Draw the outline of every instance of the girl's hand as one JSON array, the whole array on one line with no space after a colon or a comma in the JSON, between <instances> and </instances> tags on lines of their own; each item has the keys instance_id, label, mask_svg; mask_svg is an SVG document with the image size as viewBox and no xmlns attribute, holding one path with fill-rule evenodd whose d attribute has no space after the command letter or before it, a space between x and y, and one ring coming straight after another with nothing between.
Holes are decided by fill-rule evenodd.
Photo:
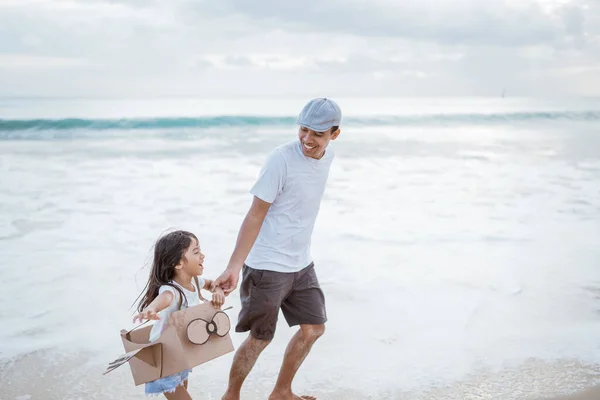
<instances>
[{"instance_id":1,"label":"girl's hand","mask_svg":"<svg viewBox=\"0 0 600 400\"><path fill-rule=\"evenodd\" d=\"M139 321L140 323L144 320L160 320L160 318L157 313L154 309L146 309L138 314L133 318L133 322L136 323L136 321Z\"/></svg>"},{"instance_id":2,"label":"girl's hand","mask_svg":"<svg viewBox=\"0 0 600 400\"><path fill-rule=\"evenodd\" d=\"M212 304L217 308L221 307L224 304L225 300L225 295L222 289L220 288L216 288L212 295Z\"/></svg>"}]
</instances>

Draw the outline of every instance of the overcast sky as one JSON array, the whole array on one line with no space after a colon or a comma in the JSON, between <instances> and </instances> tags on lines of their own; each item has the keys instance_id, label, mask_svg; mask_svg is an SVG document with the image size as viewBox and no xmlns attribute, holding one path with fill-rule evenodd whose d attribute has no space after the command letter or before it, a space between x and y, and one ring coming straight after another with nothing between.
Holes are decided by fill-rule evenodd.
<instances>
[{"instance_id":1,"label":"overcast sky","mask_svg":"<svg viewBox=\"0 0 600 400\"><path fill-rule=\"evenodd\" d=\"M498 96L505 87L507 96L529 96L600 95L600 0L209 0L0 0L0 96L98 96L124 97L180 95L205 97L326 95L333 96Z\"/></svg>"}]
</instances>

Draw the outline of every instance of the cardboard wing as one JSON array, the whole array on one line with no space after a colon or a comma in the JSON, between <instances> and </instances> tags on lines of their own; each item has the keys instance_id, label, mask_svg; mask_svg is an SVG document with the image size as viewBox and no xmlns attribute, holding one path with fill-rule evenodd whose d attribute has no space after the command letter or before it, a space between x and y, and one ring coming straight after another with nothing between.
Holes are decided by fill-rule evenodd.
<instances>
[{"instance_id":1,"label":"cardboard wing","mask_svg":"<svg viewBox=\"0 0 600 400\"><path fill-rule=\"evenodd\" d=\"M110 363L104 374L105 375L124 364L131 361L135 356L143 363L139 364L142 368L146 365L152 368L148 368L150 373L154 372L149 370L151 369L158 371L158 368L162 361L162 352L160 348L163 345L160 343L155 343L126 353L114 361Z\"/></svg>"},{"instance_id":2,"label":"cardboard wing","mask_svg":"<svg viewBox=\"0 0 600 400\"><path fill-rule=\"evenodd\" d=\"M104 374L109 373L125 363L129 363L136 386L148 382L186 370L207 362L234 350L230 334L230 320L226 313L216 308L208 301L195 306L172 313L159 338L153 342L148 342L152 326L139 327L131 331L121 330L121 337L126 353L109 364Z\"/></svg>"}]
</instances>

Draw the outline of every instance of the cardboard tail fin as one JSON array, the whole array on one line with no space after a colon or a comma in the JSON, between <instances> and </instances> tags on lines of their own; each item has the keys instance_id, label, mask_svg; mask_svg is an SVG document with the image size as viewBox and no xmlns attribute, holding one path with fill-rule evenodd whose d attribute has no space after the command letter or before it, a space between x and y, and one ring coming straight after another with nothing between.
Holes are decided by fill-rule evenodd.
<instances>
[{"instance_id":1,"label":"cardboard tail fin","mask_svg":"<svg viewBox=\"0 0 600 400\"><path fill-rule=\"evenodd\" d=\"M156 343L151 345L137 349L122 355L110 363L109 364L103 375L107 374L130 361L134 357L153 367L159 367L162 362L162 343Z\"/></svg>"}]
</instances>

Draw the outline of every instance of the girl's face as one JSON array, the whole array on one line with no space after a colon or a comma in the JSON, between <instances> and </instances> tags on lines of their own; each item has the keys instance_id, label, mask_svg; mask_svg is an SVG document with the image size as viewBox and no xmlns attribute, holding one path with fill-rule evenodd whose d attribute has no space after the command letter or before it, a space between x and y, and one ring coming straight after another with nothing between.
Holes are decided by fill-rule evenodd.
<instances>
[{"instance_id":1,"label":"girl's face","mask_svg":"<svg viewBox=\"0 0 600 400\"><path fill-rule=\"evenodd\" d=\"M192 237L192 242L184 254L183 259L178 266L180 270L181 270L191 276L198 276L203 274L203 264L205 256L200 250L198 242Z\"/></svg>"}]
</instances>

